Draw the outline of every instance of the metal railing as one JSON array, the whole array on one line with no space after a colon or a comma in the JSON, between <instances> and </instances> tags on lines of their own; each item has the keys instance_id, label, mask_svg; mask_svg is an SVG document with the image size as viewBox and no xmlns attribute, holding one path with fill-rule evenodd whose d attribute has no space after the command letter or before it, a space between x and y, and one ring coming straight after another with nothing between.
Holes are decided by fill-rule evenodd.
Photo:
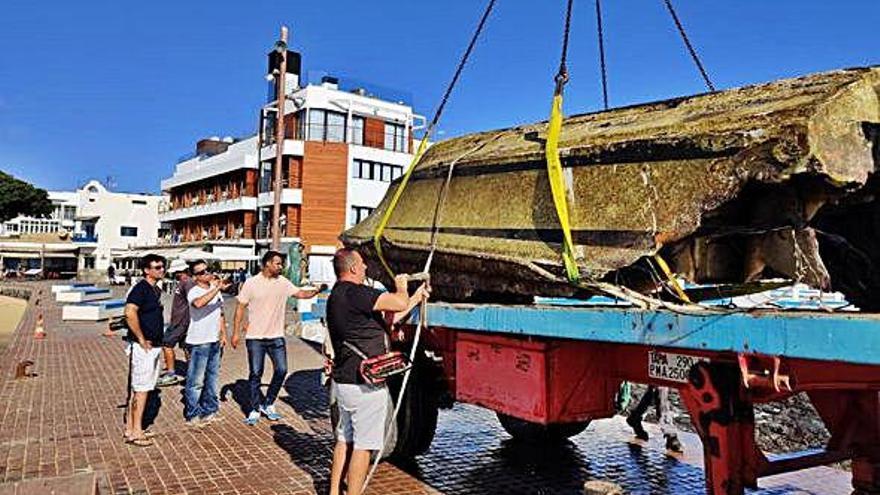
<instances>
[{"instance_id":1,"label":"metal railing","mask_svg":"<svg viewBox=\"0 0 880 495\"><path fill-rule=\"evenodd\" d=\"M285 127L285 138L298 140L328 142L348 143L399 152L406 153L410 152L409 140L404 130L399 128L393 131L366 129L362 127L347 126L343 124L329 124L308 123ZM262 146L270 146L275 144L275 132L274 125L267 125L264 129Z\"/></svg>"}]
</instances>

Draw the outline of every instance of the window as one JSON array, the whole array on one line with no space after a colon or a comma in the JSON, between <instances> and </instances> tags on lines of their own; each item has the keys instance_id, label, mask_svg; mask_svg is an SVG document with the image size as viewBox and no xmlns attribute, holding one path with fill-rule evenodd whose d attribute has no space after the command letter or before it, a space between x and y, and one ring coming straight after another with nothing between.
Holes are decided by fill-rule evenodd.
<instances>
[{"instance_id":1,"label":"window","mask_svg":"<svg viewBox=\"0 0 880 495\"><path fill-rule=\"evenodd\" d=\"M373 163L365 160L354 159L353 162L353 177L362 179L371 180L373 179Z\"/></svg>"},{"instance_id":2,"label":"window","mask_svg":"<svg viewBox=\"0 0 880 495\"><path fill-rule=\"evenodd\" d=\"M384 148L387 150L402 152L406 152L405 128L403 125L386 122L385 125L385 133Z\"/></svg>"},{"instance_id":3,"label":"window","mask_svg":"<svg viewBox=\"0 0 880 495\"><path fill-rule=\"evenodd\" d=\"M334 112L326 112L326 141L331 142L345 142L345 122L346 118L345 114Z\"/></svg>"},{"instance_id":4,"label":"window","mask_svg":"<svg viewBox=\"0 0 880 495\"><path fill-rule=\"evenodd\" d=\"M374 208L358 206L351 206L351 212L352 224L356 224L360 222L369 216L373 212Z\"/></svg>"},{"instance_id":5,"label":"window","mask_svg":"<svg viewBox=\"0 0 880 495\"><path fill-rule=\"evenodd\" d=\"M308 115L308 135L306 139L316 141L341 142L345 142L345 125L346 115L342 113L329 111L318 109L310 109Z\"/></svg>"},{"instance_id":6,"label":"window","mask_svg":"<svg viewBox=\"0 0 880 495\"><path fill-rule=\"evenodd\" d=\"M138 233L138 231L137 227L120 226L120 235L123 237L137 237Z\"/></svg>"},{"instance_id":7,"label":"window","mask_svg":"<svg viewBox=\"0 0 880 495\"><path fill-rule=\"evenodd\" d=\"M351 143L358 145L363 145L364 143L365 118L357 116L353 116L351 126Z\"/></svg>"},{"instance_id":8,"label":"window","mask_svg":"<svg viewBox=\"0 0 880 495\"><path fill-rule=\"evenodd\" d=\"M145 205L148 203L144 200L132 200L132 204L135 205Z\"/></svg>"},{"instance_id":9,"label":"window","mask_svg":"<svg viewBox=\"0 0 880 495\"><path fill-rule=\"evenodd\" d=\"M367 180L378 180L384 182L390 182L403 175L403 166L397 165L367 161L354 158L353 163L352 177Z\"/></svg>"},{"instance_id":10,"label":"window","mask_svg":"<svg viewBox=\"0 0 880 495\"><path fill-rule=\"evenodd\" d=\"M95 257L93 256L84 256L83 258L84 264L84 268L87 269L94 269L95 267Z\"/></svg>"},{"instance_id":11,"label":"window","mask_svg":"<svg viewBox=\"0 0 880 495\"><path fill-rule=\"evenodd\" d=\"M312 140L324 140L324 130L325 110L311 109L308 113L308 132L307 139Z\"/></svg>"},{"instance_id":12,"label":"window","mask_svg":"<svg viewBox=\"0 0 880 495\"><path fill-rule=\"evenodd\" d=\"M76 207L74 206L64 206L63 211L63 219L66 220L75 220L76 212Z\"/></svg>"}]
</instances>

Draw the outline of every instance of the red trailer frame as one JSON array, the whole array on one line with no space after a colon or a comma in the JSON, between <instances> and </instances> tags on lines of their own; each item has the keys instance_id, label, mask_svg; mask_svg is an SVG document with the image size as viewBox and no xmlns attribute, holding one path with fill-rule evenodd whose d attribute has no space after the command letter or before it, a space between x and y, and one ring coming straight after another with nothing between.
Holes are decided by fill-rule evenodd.
<instances>
[{"instance_id":1,"label":"red trailer frame","mask_svg":"<svg viewBox=\"0 0 880 495\"><path fill-rule=\"evenodd\" d=\"M622 380L677 388L703 443L707 493L713 495L741 495L746 488L756 488L758 478L852 459L853 487L860 493L880 493L880 365L852 363L761 353L748 349L713 349L704 342L700 350L689 341L683 346L572 339L529 334L521 328L506 334L491 331L494 324L473 328L432 326L424 337L426 349L441 357L446 387L457 401L480 405L509 416L544 425L572 423L613 416L614 397ZM832 436L824 449L769 457L758 449L755 439L754 404L781 400L800 392L806 392ZM669 379L658 378L658 367L651 372L650 366L664 366L665 359L681 359L688 372L680 373L682 362L667 371ZM866 352L877 351L871 339Z\"/></svg>"}]
</instances>

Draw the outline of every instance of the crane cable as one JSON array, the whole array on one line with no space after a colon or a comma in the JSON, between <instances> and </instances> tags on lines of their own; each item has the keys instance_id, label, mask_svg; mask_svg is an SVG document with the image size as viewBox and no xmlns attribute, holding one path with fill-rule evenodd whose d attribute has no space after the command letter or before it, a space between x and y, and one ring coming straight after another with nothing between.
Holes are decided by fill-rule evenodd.
<instances>
[{"instance_id":1,"label":"crane cable","mask_svg":"<svg viewBox=\"0 0 880 495\"><path fill-rule=\"evenodd\" d=\"M441 116L453 89L457 83L463 70L488 19L497 0L489 0L488 4L470 41L465 51L433 117L422 138L405 175L396 189L388 206L385 210L374 234L374 246L379 260L392 279L394 274L384 257L381 244L381 238L393 212L394 211L416 165L426 149L428 140L437 124Z\"/></svg>"}]
</instances>

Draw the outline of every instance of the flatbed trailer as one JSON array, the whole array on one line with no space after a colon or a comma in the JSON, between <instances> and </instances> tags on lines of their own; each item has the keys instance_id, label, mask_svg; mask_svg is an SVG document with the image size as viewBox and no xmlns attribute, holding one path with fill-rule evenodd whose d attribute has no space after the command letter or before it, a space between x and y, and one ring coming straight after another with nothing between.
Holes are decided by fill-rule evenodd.
<instances>
[{"instance_id":1,"label":"flatbed trailer","mask_svg":"<svg viewBox=\"0 0 880 495\"><path fill-rule=\"evenodd\" d=\"M623 381L677 388L703 444L707 495L740 495L747 488L756 488L758 478L851 459L854 493L880 493L880 315L845 312L759 311L698 315L620 307L529 305L525 306L430 303L427 308L428 330L423 333L413 378L398 420L397 454L410 455L424 452L430 446L443 393L452 400L479 405L496 411L505 429L515 437L549 440L568 437L583 431L591 420L614 416L614 397ZM755 440L754 404L777 401L805 391L831 435L824 449L770 457L759 450ZM410 340L415 329L414 321L403 328Z\"/></svg>"}]
</instances>

